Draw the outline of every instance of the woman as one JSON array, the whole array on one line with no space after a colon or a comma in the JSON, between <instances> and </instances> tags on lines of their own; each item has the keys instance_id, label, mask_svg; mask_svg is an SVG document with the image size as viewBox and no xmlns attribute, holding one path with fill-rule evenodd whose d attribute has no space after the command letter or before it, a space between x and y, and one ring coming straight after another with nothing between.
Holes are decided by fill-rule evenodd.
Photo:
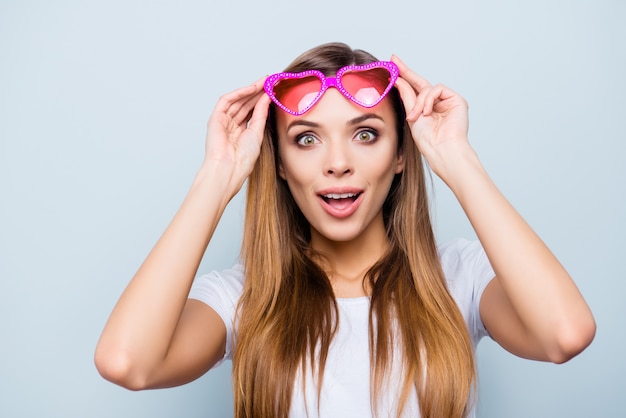
<instances>
[{"instance_id":1,"label":"woman","mask_svg":"<svg viewBox=\"0 0 626 418\"><path fill-rule=\"evenodd\" d=\"M221 97L208 123L205 159L181 208L122 295L103 332L96 351L96 364L103 377L132 390L180 385L198 377L225 358L232 358L236 417L301 416L400 416L451 417L473 416L473 394L475 383L474 346L486 334L520 357L562 363L580 352L594 339L594 318L570 277L548 249L493 185L467 141L468 122L466 101L445 86L431 85L394 57L391 62L380 62L370 55L342 44L326 44L304 53L283 72ZM241 266L204 276L192 284L198 265L227 203L249 179ZM479 242L458 241L437 247L431 227L421 155L455 194L478 235Z\"/></svg>"}]
</instances>

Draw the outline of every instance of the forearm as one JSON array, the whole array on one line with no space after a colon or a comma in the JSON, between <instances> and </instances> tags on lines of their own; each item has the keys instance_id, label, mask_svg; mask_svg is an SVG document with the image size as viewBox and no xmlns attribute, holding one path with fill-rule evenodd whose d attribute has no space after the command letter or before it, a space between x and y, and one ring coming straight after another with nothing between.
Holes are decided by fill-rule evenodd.
<instances>
[{"instance_id":1,"label":"forearm","mask_svg":"<svg viewBox=\"0 0 626 418\"><path fill-rule=\"evenodd\" d=\"M559 358L559 351L576 350L575 346L584 343L590 330L595 328L589 308L567 272L544 243L500 192L486 173L475 154L469 146L452 154L452 159L448 163L446 182L450 187L466 213L482 244L504 292L529 337L541 346L547 358ZM581 336L580 343L576 340Z\"/></svg>"},{"instance_id":2,"label":"forearm","mask_svg":"<svg viewBox=\"0 0 626 418\"><path fill-rule=\"evenodd\" d=\"M496 279L487 286L480 300L480 314L491 335L508 349L518 355L558 362L567 360L589 344L595 332L595 323L588 307L569 275L546 246L498 190L486 173L467 140L468 126L468 107L466 101L452 90L442 85L433 85L410 69L396 57L391 57L400 67L401 78L396 83L407 112L407 121L416 144L431 168L451 189L463 208L478 236L496 273Z\"/></svg>"},{"instance_id":3,"label":"forearm","mask_svg":"<svg viewBox=\"0 0 626 418\"><path fill-rule=\"evenodd\" d=\"M96 358L114 364L113 368L126 375L145 375L165 358L199 264L221 216L234 191L229 189L228 170L223 170L217 163L202 168L196 177L188 194L174 218L139 269L118 301L105 327L97 348Z\"/></svg>"}]
</instances>

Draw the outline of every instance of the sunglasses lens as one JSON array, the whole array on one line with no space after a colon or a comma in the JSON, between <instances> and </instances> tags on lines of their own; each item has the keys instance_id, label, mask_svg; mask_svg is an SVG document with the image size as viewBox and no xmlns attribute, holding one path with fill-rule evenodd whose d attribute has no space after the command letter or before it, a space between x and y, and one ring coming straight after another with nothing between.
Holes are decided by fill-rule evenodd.
<instances>
[{"instance_id":1,"label":"sunglasses lens","mask_svg":"<svg viewBox=\"0 0 626 418\"><path fill-rule=\"evenodd\" d=\"M365 70L354 70L345 72L341 77L341 83L350 95L360 104L367 107L373 106L379 102L390 86L391 82L391 76L387 68L377 67Z\"/></svg>"},{"instance_id":2,"label":"sunglasses lens","mask_svg":"<svg viewBox=\"0 0 626 418\"><path fill-rule=\"evenodd\" d=\"M277 100L284 106L293 112L299 114L308 109L315 100L319 96L322 84L320 79L316 76L311 76L300 78L290 78L282 79L275 84L273 88L273 92Z\"/></svg>"}]
</instances>

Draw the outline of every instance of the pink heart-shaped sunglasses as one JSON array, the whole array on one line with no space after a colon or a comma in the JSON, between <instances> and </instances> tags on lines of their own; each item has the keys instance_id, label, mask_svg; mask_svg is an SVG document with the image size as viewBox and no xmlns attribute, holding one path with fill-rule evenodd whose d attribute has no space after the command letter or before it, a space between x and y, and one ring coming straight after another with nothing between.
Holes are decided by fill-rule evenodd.
<instances>
[{"instance_id":1,"label":"pink heart-shaped sunglasses","mask_svg":"<svg viewBox=\"0 0 626 418\"><path fill-rule=\"evenodd\" d=\"M334 77L326 77L320 70L310 70L298 73L292 73L284 72L271 75L266 80L264 86L265 91L277 106L287 113L297 116L304 114L318 102L328 88L334 87L344 96L351 101L363 107L370 108L380 103L393 87L399 75L398 67L392 61L378 61L363 65L351 65L340 68Z\"/></svg>"}]
</instances>

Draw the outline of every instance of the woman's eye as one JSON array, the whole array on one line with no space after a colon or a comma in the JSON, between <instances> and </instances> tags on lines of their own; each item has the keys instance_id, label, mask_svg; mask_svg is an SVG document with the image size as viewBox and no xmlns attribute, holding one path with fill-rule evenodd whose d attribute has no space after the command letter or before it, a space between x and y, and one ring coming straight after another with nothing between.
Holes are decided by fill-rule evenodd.
<instances>
[{"instance_id":1,"label":"woman's eye","mask_svg":"<svg viewBox=\"0 0 626 418\"><path fill-rule=\"evenodd\" d=\"M377 133L371 130L364 130L359 132L358 131L356 138L359 142L369 142L374 141L377 137Z\"/></svg>"},{"instance_id":2,"label":"woman's eye","mask_svg":"<svg viewBox=\"0 0 626 418\"><path fill-rule=\"evenodd\" d=\"M309 134L304 134L296 138L296 141L299 145L308 146L314 145L317 141L317 140L313 135Z\"/></svg>"}]
</instances>

